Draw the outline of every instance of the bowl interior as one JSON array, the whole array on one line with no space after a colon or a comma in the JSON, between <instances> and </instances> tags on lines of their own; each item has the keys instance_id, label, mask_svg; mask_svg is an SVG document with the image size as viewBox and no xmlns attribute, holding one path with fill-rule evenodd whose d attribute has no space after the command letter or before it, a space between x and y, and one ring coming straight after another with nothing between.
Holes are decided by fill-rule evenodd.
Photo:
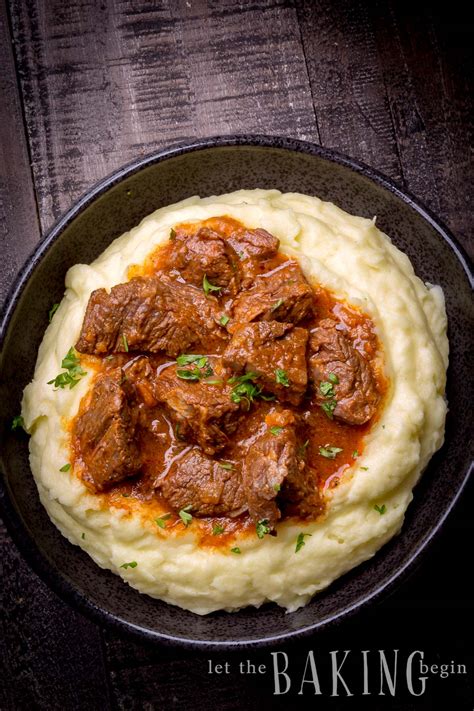
<instances>
[{"instance_id":1,"label":"bowl interior","mask_svg":"<svg viewBox=\"0 0 474 711\"><path fill-rule=\"evenodd\" d=\"M388 586L425 545L450 508L464 481L468 464L466 446L469 439L468 422L464 415L470 407L468 349L469 327L472 311L469 280L460 260L443 236L441 229L394 191L345 163L332 160L319 148L299 145L300 151L277 145L230 145L201 148L150 161L144 166L127 170L85 200L75 215L66 216L36 260L28 280L17 301L5 335L1 359L0 412L3 441L1 464L4 481L3 504L9 527L26 557L60 594L102 620L109 620L151 637L211 644L255 643L295 635L333 621ZM401 534L384 547L374 559L345 575L301 610L289 615L275 605L201 617L139 594L114 575L99 568L84 552L68 543L54 527L40 503L28 463L27 437L10 431L11 418L20 412L21 392L33 374L37 351L46 327L49 308L63 296L66 269L78 262L91 262L115 238L155 209L196 194L206 196L244 188L277 188L284 192L297 191L330 200L349 212L368 217L377 216L377 223L410 258L418 275L424 280L443 286L448 310L451 353L448 399L450 404L445 445L431 462L416 490Z\"/></svg>"}]
</instances>

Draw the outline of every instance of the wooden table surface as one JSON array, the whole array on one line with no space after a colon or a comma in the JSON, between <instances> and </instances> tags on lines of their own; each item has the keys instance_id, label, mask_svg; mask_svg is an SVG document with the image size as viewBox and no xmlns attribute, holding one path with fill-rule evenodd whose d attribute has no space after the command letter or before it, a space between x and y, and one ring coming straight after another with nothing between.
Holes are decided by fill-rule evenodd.
<instances>
[{"instance_id":1,"label":"wooden table surface","mask_svg":"<svg viewBox=\"0 0 474 711\"><path fill-rule=\"evenodd\" d=\"M288 135L336 149L375 167L417 196L437 213L471 254L472 196L468 187L474 172L468 144L472 135L472 27L454 2L439 16L431 3L273 0L168 0L0 0L0 225L2 240L0 287L3 299L22 263L48 228L93 183L132 159L178 141L204 136L243 133ZM91 623L60 600L25 564L2 526L3 605L1 709L153 709L172 708L261 709L313 704L313 695L297 696L297 683L287 696L272 698L272 676L208 675L208 659L270 662L270 651L209 654L148 646ZM418 573L387 601L329 632L291 646L290 658L301 675L307 649L425 649L432 660L474 663L464 618L472 616L471 596L465 582L465 537L473 529L466 497ZM465 676L433 682L428 693L418 699L402 691L396 700L384 700L384 709L472 709L472 680ZM354 699L328 697L320 708L361 708ZM381 709L379 697L364 697L363 709Z\"/></svg>"}]
</instances>

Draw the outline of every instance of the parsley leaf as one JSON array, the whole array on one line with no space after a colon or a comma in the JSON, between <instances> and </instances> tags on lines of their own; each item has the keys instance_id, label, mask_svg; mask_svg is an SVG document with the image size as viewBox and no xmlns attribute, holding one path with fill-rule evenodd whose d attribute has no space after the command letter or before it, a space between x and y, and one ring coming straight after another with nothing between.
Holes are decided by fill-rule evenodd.
<instances>
[{"instance_id":1,"label":"parsley leaf","mask_svg":"<svg viewBox=\"0 0 474 711\"><path fill-rule=\"evenodd\" d=\"M132 561L132 562L122 564L120 567L126 569L130 567L130 568L134 568L138 565L136 561Z\"/></svg>"},{"instance_id":2,"label":"parsley leaf","mask_svg":"<svg viewBox=\"0 0 474 711\"><path fill-rule=\"evenodd\" d=\"M162 529L166 528L166 521L171 517L170 513L163 515L156 519L155 518L155 523Z\"/></svg>"},{"instance_id":3,"label":"parsley leaf","mask_svg":"<svg viewBox=\"0 0 474 711\"><path fill-rule=\"evenodd\" d=\"M241 554L241 549L239 547L235 547L230 549L232 553L237 554Z\"/></svg>"},{"instance_id":4,"label":"parsley leaf","mask_svg":"<svg viewBox=\"0 0 474 711\"><path fill-rule=\"evenodd\" d=\"M280 298L273 304L270 310L272 312L279 308L283 303L283 299L281 298Z\"/></svg>"},{"instance_id":5,"label":"parsley leaf","mask_svg":"<svg viewBox=\"0 0 474 711\"><path fill-rule=\"evenodd\" d=\"M276 369L275 372L275 378L277 383L282 385L285 387L289 387L290 385L288 377L285 371L281 369Z\"/></svg>"},{"instance_id":6,"label":"parsley leaf","mask_svg":"<svg viewBox=\"0 0 474 711\"><path fill-rule=\"evenodd\" d=\"M333 397L334 395L334 390L333 385L331 382L327 381L322 381L324 382L321 382L319 387L321 394L325 396L326 397Z\"/></svg>"},{"instance_id":7,"label":"parsley leaf","mask_svg":"<svg viewBox=\"0 0 474 711\"><path fill-rule=\"evenodd\" d=\"M374 509L381 515L383 515L386 511L386 506L384 503L382 506L378 506L376 503L374 506Z\"/></svg>"},{"instance_id":8,"label":"parsley leaf","mask_svg":"<svg viewBox=\"0 0 474 711\"><path fill-rule=\"evenodd\" d=\"M230 462L218 462L219 466L227 470L231 470L234 469L234 464Z\"/></svg>"},{"instance_id":9,"label":"parsley leaf","mask_svg":"<svg viewBox=\"0 0 474 711\"><path fill-rule=\"evenodd\" d=\"M170 230L170 234L169 239L172 241L174 241L176 237L176 232L172 227Z\"/></svg>"},{"instance_id":10,"label":"parsley leaf","mask_svg":"<svg viewBox=\"0 0 474 711\"><path fill-rule=\"evenodd\" d=\"M81 535L82 540L86 539L85 538L85 534L83 531Z\"/></svg>"},{"instance_id":11,"label":"parsley leaf","mask_svg":"<svg viewBox=\"0 0 474 711\"><path fill-rule=\"evenodd\" d=\"M281 485L278 483L277 483L273 485L273 488L275 492L279 492L281 488Z\"/></svg>"},{"instance_id":12,"label":"parsley leaf","mask_svg":"<svg viewBox=\"0 0 474 711\"><path fill-rule=\"evenodd\" d=\"M283 430L284 428L280 426L271 426L270 429L271 434L276 436L280 434Z\"/></svg>"},{"instance_id":13,"label":"parsley leaf","mask_svg":"<svg viewBox=\"0 0 474 711\"><path fill-rule=\"evenodd\" d=\"M67 463L58 470L61 472L68 472L71 468L71 464L69 463Z\"/></svg>"},{"instance_id":14,"label":"parsley leaf","mask_svg":"<svg viewBox=\"0 0 474 711\"><path fill-rule=\"evenodd\" d=\"M203 368L207 363L207 357L199 354L183 354L177 357L176 361L178 366L183 366L194 363L198 367Z\"/></svg>"},{"instance_id":15,"label":"parsley leaf","mask_svg":"<svg viewBox=\"0 0 474 711\"><path fill-rule=\"evenodd\" d=\"M265 535L270 533L270 528L268 519L262 519L257 522L256 527L256 532L259 539L263 539Z\"/></svg>"},{"instance_id":16,"label":"parsley leaf","mask_svg":"<svg viewBox=\"0 0 474 711\"><path fill-rule=\"evenodd\" d=\"M18 429L22 429L26 431L25 429L25 425L23 417L20 414L19 416L15 416L12 420L11 425L11 430L14 431Z\"/></svg>"},{"instance_id":17,"label":"parsley leaf","mask_svg":"<svg viewBox=\"0 0 474 711\"><path fill-rule=\"evenodd\" d=\"M297 450L297 454L302 457L303 457L306 455L306 451L309 444L309 440L306 440L303 444L299 446Z\"/></svg>"},{"instance_id":18,"label":"parsley leaf","mask_svg":"<svg viewBox=\"0 0 474 711\"><path fill-rule=\"evenodd\" d=\"M358 450L357 449L352 452L352 459L356 460L358 458L359 454Z\"/></svg>"},{"instance_id":19,"label":"parsley leaf","mask_svg":"<svg viewBox=\"0 0 474 711\"><path fill-rule=\"evenodd\" d=\"M262 388L253 382L260 376L254 372L248 372L240 376L234 376L228 380L229 384L234 384L231 394L231 400L238 405L243 399L247 404L247 409L250 409L250 404L255 398L260 397L266 400L266 396L262 395Z\"/></svg>"},{"instance_id":20,"label":"parsley leaf","mask_svg":"<svg viewBox=\"0 0 474 711\"><path fill-rule=\"evenodd\" d=\"M339 382L339 379L337 375L334 373L329 373L328 375L328 379L331 383L336 384L340 383Z\"/></svg>"},{"instance_id":21,"label":"parsley leaf","mask_svg":"<svg viewBox=\"0 0 474 711\"><path fill-rule=\"evenodd\" d=\"M364 466L363 466L359 468L363 469L361 470L367 471L368 469L368 467Z\"/></svg>"},{"instance_id":22,"label":"parsley leaf","mask_svg":"<svg viewBox=\"0 0 474 711\"><path fill-rule=\"evenodd\" d=\"M213 291L219 292L222 288L223 287L213 285L209 282L206 275L204 275L202 285L203 283L203 289L207 297L207 295L211 292L215 292Z\"/></svg>"},{"instance_id":23,"label":"parsley leaf","mask_svg":"<svg viewBox=\"0 0 474 711\"><path fill-rule=\"evenodd\" d=\"M333 416L334 411L337 406L337 402L334 400L329 400L331 401L324 402L321 406L321 408L328 418L332 420L334 415Z\"/></svg>"},{"instance_id":24,"label":"parsley leaf","mask_svg":"<svg viewBox=\"0 0 474 711\"><path fill-rule=\"evenodd\" d=\"M296 542L295 552L298 553L305 544L304 538L307 536L312 536L312 534L300 532L297 537Z\"/></svg>"},{"instance_id":25,"label":"parsley leaf","mask_svg":"<svg viewBox=\"0 0 474 711\"><path fill-rule=\"evenodd\" d=\"M192 507L192 505L188 505L181 510L179 512L179 516L186 528L187 527L188 527L194 517L189 512Z\"/></svg>"},{"instance_id":26,"label":"parsley leaf","mask_svg":"<svg viewBox=\"0 0 474 711\"><path fill-rule=\"evenodd\" d=\"M224 534L225 528L219 524L216 524L213 526L212 533L215 536L222 534L223 532Z\"/></svg>"},{"instance_id":27,"label":"parsley leaf","mask_svg":"<svg viewBox=\"0 0 474 711\"><path fill-rule=\"evenodd\" d=\"M335 459L337 454L343 451L342 448L327 445L326 447L319 447L319 454L324 457L328 459Z\"/></svg>"},{"instance_id":28,"label":"parsley leaf","mask_svg":"<svg viewBox=\"0 0 474 711\"><path fill-rule=\"evenodd\" d=\"M48 320L50 324L52 320L54 316L54 315L59 307L60 304L58 303L54 303L48 313Z\"/></svg>"},{"instance_id":29,"label":"parsley leaf","mask_svg":"<svg viewBox=\"0 0 474 711\"><path fill-rule=\"evenodd\" d=\"M129 353L129 347L126 335L124 334L122 334L122 340L125 352Z\"/></svg>"},{"instance_id":30,"label":"parsley leaf","mask_svg":"<svg viewBox=\"0 0 474 711\"><path fill-rule=\"evenodd\" d=\"M230 318L227 314L223 314L220 318L219 323L223 326L225 327L230 320Z\"/></svg>"},{"instance_id":31,"label":"parsley leaf","mask_svg":"<svg viewBox=\"0 0 474 711\"><path fill-rule=\"evenodd\" d=\"M53 384L57 388L64 388L68 385L71 390L78 383L83 376L87 374L81 367L79 358L76 356L74 348L71 347L61 363L61 367L67 371L59 374L53 379L47 382L47 384Z\"/></svg>"}]
</instances>

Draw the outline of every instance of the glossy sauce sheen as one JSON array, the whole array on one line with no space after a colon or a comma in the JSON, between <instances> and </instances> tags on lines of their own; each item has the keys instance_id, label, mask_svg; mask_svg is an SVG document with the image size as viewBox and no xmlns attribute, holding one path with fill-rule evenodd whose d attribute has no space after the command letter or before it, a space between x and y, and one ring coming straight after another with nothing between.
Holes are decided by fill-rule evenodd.
<instances>
[{"instance_id":1,"label":"glossy sauce sheen","mask_svg":"<svg viewBox=\"0 0 474 711\"><path fill-rule=\"evenodd\" d=\"M115 506L142 514L152 528L164 535L168 532L178 534L186 530L177 513L172 511L154 487L154 483L171 469L176 461L194 445L181 441L162 407L144 408L142 415L146 418L146 427L140 428L139 443L143 460L143 468L141 477L114 486L106 494L98 494L106 507ZM377 419L377 415L364 425L349 425L335 419L330 419L308 394L296 410L303 415L303 423L297 427L298 442L308 467L315 470L320 490L335 487L361 454L364 447L364 438ZM337 320L342 330L349 328L358 334L353 346L364 355L374 360L379 393L386 391L386 382L380 367L381 348L371 319L355 308L337 299L327 290L313 284L316 317L302 321L297 324L311 331L322 319L330 317ZM246 513L236 518L193 518L193 531L201 545L228 548L237 535L255 535L255 526ZM245 452L264 425L265 417L273 404L258 400L241 422L230 442L219 456L219 460L230 463L238 472ZM171 241L153 252L144 264L131 266L127 277L150 276L164 268L173 245ZM182 223L175 229L191 233L202 227L208 227L225 237L245 227L229 217L219 217L196 223ZM123 367L139 353L119 354L105 358L82 356L81 362L99 373L114 369L119 365ZM279 268L289 258L280 253L275 257L260 262L259 269L266 273ZM147 354L153 369L162 369L176 362L165 355ZM74 469L80 474L85 470L81 460L79 442L72 437ZM202 355L221 355L228 343L216 338ZM342 448L333 460L321 455L320 448L329 446ZM172 514L163 522L164 528L155 523L165 514ZM223 314L231 304L222 299ZM87 396L81 404L80 413L87 407ZM216 527L225 529L223 533L215 534ZM289 511L283 518L289 518ZM74 423L69 427L74 431Z\"/></svg>"}]
</instances>

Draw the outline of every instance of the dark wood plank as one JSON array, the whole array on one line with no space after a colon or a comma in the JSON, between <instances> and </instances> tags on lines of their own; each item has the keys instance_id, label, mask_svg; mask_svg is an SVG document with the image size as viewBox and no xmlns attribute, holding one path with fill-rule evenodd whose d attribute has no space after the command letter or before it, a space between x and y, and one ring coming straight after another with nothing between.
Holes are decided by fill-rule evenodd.
<instances>
[{"instance_id":1,"label":"dark wood plank","mask_svg":"<svg viewBox=\"0 0 474 711\"><path fill-rule=\"evenodd\" d=\"M95 4L84 0L74 3L13 0L13 25L33 162L33 169L42 225L45 229L77 196L98 179L135 157L181 139L215 134L268 132L318 140L295 9L280 2L245 2L237 6L232 0L217 3L174 1L155 3L141 1L116 3L110 0Z\"/></svg>"},{"instance_id":2,"label":"dark wood plank","mask_svg":"<svg viewBox=\"0 0 474 711\"><path fill-rule=\"evenodd\" d=\"M0 238L2 246L2 259L0 263L0 307L17 272L38 241L40 235L27 145L19 96L6 7L4 0L0 0L0 188Z\"/></svg>"},{"instance_id":3,"label":"dark wood plank","mask_svg":"<svg viewBox=\"0 0 474 711\"><path fill-rule=\"evenodd\" d=\"M339 0L336 7L332 0L296 0L296 4L321 142L326 147L337 149L378 169L397 181L402 182L402 172L397 153L397 143L384 81L383 70L378 59L375 32L369 13L369 4L361 0Z\"/></svg>"}]
</instances>

